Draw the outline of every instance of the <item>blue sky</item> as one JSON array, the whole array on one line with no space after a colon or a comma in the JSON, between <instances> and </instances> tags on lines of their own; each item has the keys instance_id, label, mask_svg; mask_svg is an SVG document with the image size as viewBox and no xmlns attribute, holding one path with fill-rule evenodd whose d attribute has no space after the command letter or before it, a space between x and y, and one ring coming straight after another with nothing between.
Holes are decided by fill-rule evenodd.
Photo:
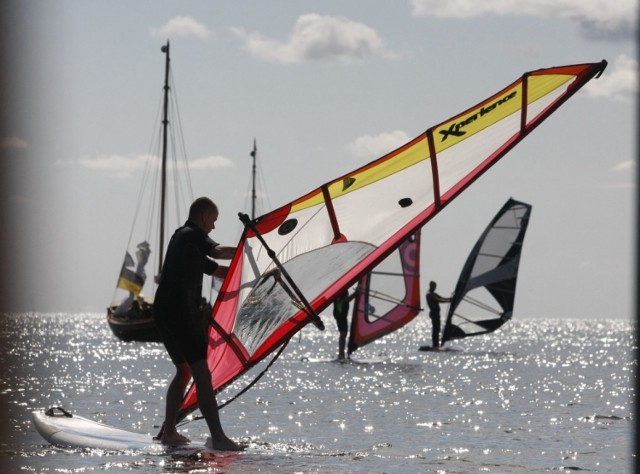
<instances>
[{"instance_id":1,"label":"blue sky","mask_svg":"<svg viewBox=\"0 0 640 474\"><path fill-rule=\"evenodd\" d=\"M505 87L524 72L545 67L606 60L610 63L602 77L581 91L436 218L423 230L423 280L436 279L443 294L452 290L465 259L483 228L510 196L534 205L523 256L515 317L631 318L635 291L635 203L638 70L637 53L637 2L631 0L373 1L222 2L202 1L11 1L2 3L4 58L2 98L4 113L0 131L3 226L3 306L10 311L102 311L110 303L129 235L162 90L164 59L159 48L170 39L173 74L195 196L208 195L219 203L222 213L212 238L232 246L241 232L236 212L246 211L251 149L255 137L264 187L260 189L262 212L281 205L332 178L364 164Z\"/></svg>"}]
</instances>

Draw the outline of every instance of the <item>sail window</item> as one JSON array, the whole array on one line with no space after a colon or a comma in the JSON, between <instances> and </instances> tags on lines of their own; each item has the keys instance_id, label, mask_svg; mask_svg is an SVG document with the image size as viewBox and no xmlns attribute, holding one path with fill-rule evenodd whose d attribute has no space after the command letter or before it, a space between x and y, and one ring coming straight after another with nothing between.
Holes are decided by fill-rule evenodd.
<instances>
[{"instance_id":1,"label":"sail window","mask_svg":"<svg viewBox=\"0 0 640 474\"><path fill-rule=\"evenodd\" d=\"M407 197L407 198L400 199L398 203L402 208L406 208L412 205L413 203L412 199Z\"/></svg>"},{"instance_id":2,"label":"sail window","mask_svg":"<svg viewBox=\"0 0 640 474\"><path fill-rule=\"evenodd\" d=\"M355 183L356 179L352 177L348 177L350 178L345 178L343 181L343 192L347 190L349 188Z\"/></svg>"},{"instance_id":3,"label":"sail window","mask_svg":"<svg viewBox=\"0 0 640 474\"><path fill-rule=\"evenodd\" d=\"M290 219L286 221L279 227L278 232L278 234L282 236L286 235L293 231L296 227L298 223L297 219Z\"/></svg>"}]
</instances>

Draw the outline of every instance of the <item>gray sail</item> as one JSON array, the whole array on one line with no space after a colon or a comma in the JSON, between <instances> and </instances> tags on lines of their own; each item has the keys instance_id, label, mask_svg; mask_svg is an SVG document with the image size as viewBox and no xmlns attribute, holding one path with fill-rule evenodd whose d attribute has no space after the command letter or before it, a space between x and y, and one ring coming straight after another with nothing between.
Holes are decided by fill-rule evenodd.
<instances>
[{"instance_id":1,"label":"gray sail","mask_svg":"<svg viewBox=\"0 0 640 474\"><path fill-rule=\"evenodd\" d=\"M511 318L513 313L516 286L521 250L531 211L531 205L511 199L509 199L487 227L474 247L463 268L454 292L446 320L442 342L488 333L495 331Z\"/></svg>"}]
</instances>

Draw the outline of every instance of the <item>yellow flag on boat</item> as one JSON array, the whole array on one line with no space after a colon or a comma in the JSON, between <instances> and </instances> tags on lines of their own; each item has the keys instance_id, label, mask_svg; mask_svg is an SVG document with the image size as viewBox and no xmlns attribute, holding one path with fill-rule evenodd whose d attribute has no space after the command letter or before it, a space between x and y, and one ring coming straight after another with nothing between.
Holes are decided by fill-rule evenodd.
<instances>
[{"instance_id":1,"label":"yellow flag on boat","mask_svg":"<svg viewBox=\"0 0 640 474\"><path fill-rule=\"evenodd\" d=\"M139 295L144 284L144 278L139 275L134 271L126 267L133 265L133 260L130 254L127 251L125 258L117 284L117 288L120 288L130 292L137 296Z\"/></svg>"}]
</instances>

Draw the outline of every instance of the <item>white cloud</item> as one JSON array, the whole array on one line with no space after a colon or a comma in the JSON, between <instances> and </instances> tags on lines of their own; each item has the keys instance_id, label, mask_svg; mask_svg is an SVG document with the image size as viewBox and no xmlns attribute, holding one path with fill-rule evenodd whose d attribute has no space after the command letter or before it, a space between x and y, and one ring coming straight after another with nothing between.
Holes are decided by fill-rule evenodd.
<instances>
[{"instance_id":1,"label":"white cloud","mask_svg":"<svg viewBox=\"0 0 640 474\"><path fill-rule=\"evenodd\" d=\"M609 171L613 173L609 178L609 180L599 180L598 188L609 190L632 190L636 188L636 178L637 162L632 159L619 161L617 164L611 167Z\"/></svg>"},{"instance_id":2,"label":"white cloud","mask_svg":"<svg viewBox=\"0 0 640 474\"><path fill-rule=\"evenodd\" d=\"M347 61L360 60L369 55L388 57L394 56L386 48L383 41L376 31L365 24L342 18L312 14L306 14L299 17L287 42L284 42L266 37L258 33L250 33L241 28L234 27L230 30L243 41L245 49L253 55L264 60L285 63L298 63L306 61L332 59Z\"/></svg>"},{"instance_id":3,"label":"white cloud","mask_svg":"<svg viewBox=\"0 0 640 474\"><path fill-rule=\"evenodd\" d=\"M75 161L71 160L67 160L59 159L55 161L55 164L56 166L65 167L73 166L75 163Z\"/></svg>"},{"instance_id":4,"label":"white cloud","mask_svg":"<svg viewBox=\"0 0 640 474\"><path fill-rule=\"evenodd\" d=\"M626 160L621 162L620 162L613 167L612 170L618 172L635 171L637 165L636 161L632 160Z\"/></svg>"},{"instance_id":5,"label":"white cloud","mask_svg":"<svg viewBox=\"0 0 640 474\"><path fill-rule=\"evenodd\" d=\"M0 141L0 148L5 149L24 149L28 147L28 143L22 139L18 137L14 136L10 136L8 137L3 137Z\"/></svg>"},{"instance_id":6,"label":"white cloud","mask_svg":"<svg viewBox=\"0 0 640 474\"><path fill-rule=\"evenodd\" d=\"M111 155L101 155L93 157L85 157L80 159L75 162L58 162L58 166L63 166L78 165L85 168L98 171L106 171L120 178L130 178L134 173L151 166L156 167L160 167L160 161L159 157L154 155L140 154L119 155L115 154ZM228 158L221 156L210 156L193 160L189 160L189 169L198 170L214 169L233 166L233 162ZM176 165L170 161L167 163L168 169L173 169ZM178 162L179 169L184 169L184 162Z\"/></svg>"},{"instance_id":7,"label":"white cloud","mask_svg":"<svg viewBox=\"0 0 640 474\"><path fill-rule=\"evenodd\" d=\"M430 16L442 18L466 18L484 15L519 16L534 16L548 18L564 18L577 23L583 34L590 38L605 39L634 38L637 31L638 11L638 0L478 0L411 0L412 12L413 16Z\"/></svg>"},{"instance_id":8,"label":"white cloud","mask_svg":"<svg viewBox=\"0 0 640 474\"><path fill-rule=\"evenodd\" d=\"M355 155L359 157L370 158L376 158L392 151L408 142L410 139L406 132L399 130L382 133L374 136L368 135L364 135L357 138L348 146L349 150Z\"/></svg>"},{"instance_id":9,"label":"white cloud","mask_svg":"<svg viewBox=\"0 0 640 474\"><path fill-rule=\"evenodd\" d=\"M96 157L84 157L78 160L77 164L85 168L98 171L106 171L120 178L127 178L131 177L133 173L143 169L150 164L158 164L160 159L156 156L139 154L131 154L129 155L100 155ZM69 163L59 163L66 165Z\"/></svg>"},{"instance_id":10,"label":"white cloud","mask_svg":"<svg viewBox=\"0 0 640 474\"><path fill-rule=\"evenodd\" d=\"M164 25L158 28L150 28L150 33L152 37L168 38L179 37L194 37L202 39L205 39L211 35L211 33L207 27L188 16L178 16L171 19Z\"/></svg>"},{"instance_id":11,"label":"white cloud","mask_svg":"<svg viewBox=\"0 0 640 474\"><path fill-rule=\"evenodd\" d=\"M615 60L614 64L610 64L599 78L588 83L584 88L584 93L591 97L599 97L610 98L619 102L632 102L637 96L639 88L638 61L625 55L619 55Z\"/></svg>"},{"instance_id":12,"label":"white cloud","mask_svg":"<svg viewBox=\"0 0 640 474\"><path fill-rule=\"evenodd\" d=\"M211 156L200 158L193 160L189 160L189 168L195 170L211 169L215 169L225 167L230 167L234 165L231 159L222 156L216 155L218 156Z\"/></svg>"},{"instance_id":13,"label":"white cloud","mask_svg":"<svg viewBox=\"0 0 640 474\"><path fill-rule=\"evenodd\" d=\"M138 155L133 154L129 155L100 155L96 157L85 157L78 160L78 164L83 167L96 170L123 171L133 172L144 168L150 160L158 160L157 156L149 155Z\"/></svg>"}]
</instances>

